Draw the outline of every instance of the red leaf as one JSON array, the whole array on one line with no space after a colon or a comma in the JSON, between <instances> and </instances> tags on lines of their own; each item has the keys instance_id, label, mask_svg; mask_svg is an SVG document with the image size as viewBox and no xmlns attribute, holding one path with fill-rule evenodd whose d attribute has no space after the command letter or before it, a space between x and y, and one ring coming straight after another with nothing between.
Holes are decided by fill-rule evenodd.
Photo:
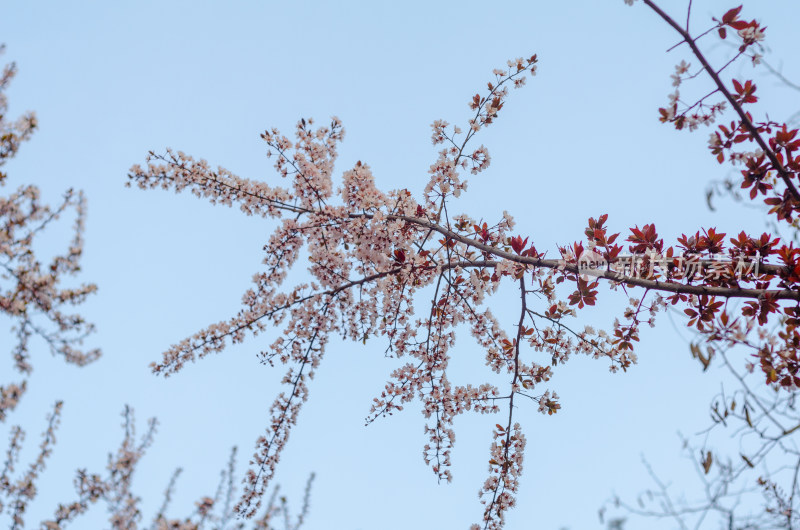
<instances>
[{"instance_id":1,"label":"red leaf","mask_svg":"<svg viewBox=\"0 0 800 530\"><path fill-rule=\"evenodd\" d=\"M741 12L743 5L731 9L724 14L722 18L722 24L728 24L736 20L737 16Z\"/></svg>"},{"instance_id":2,"label":"red leaf","mask_svg":"<svg viewBox=\"0 0 800 530\"><path fill-rule=\"evenodd\" d=\"M527 244L528 238L522 239L521 236L515 236L510 239L510 243L513 250L518 254L520 254Z\"/></svg>"}]
</instances>

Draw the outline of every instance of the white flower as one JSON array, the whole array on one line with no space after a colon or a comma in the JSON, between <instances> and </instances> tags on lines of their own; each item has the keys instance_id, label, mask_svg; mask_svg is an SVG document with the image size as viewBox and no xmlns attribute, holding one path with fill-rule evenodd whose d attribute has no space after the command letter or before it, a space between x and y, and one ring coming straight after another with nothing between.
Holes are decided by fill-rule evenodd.
<instances>
[{"instance_id":1,"label":"white flower","mask_svg":"<svg viewBox=\"0 0 800 530\"><path fill-rule=\"evenodd\" d=\"M755 27L750 26L738 31L738 35L742 38L745 44L752 44L756 42L764 39L764 33L760 27Z\"/></svg>"}]
</instances>

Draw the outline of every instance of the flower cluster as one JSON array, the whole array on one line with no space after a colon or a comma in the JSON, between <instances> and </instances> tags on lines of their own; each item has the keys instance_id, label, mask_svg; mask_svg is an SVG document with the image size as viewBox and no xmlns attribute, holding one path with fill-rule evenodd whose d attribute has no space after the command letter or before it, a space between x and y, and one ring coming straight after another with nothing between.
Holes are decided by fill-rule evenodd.
<instances>
[{"instance_id":1,"label":"flower cluster","mask_svg":"<svg viewBox=\"0 0 800 530\"><path fill-rule=\"evenodd\" d=\"M97 289L93 284L63 287L66 277L76 275L80 269L86 204L83 194L70 189L66 191L60 204L53 207L41 203L40 190L34 185L25 185L5 196L0 197L0 312L14 320L15 343L10 348L15 368L23 377L23 381L0 384L0 422L15 407L27 387L27 377L33 369L30 358L31 338L36 337L43 340L53 354L62 356L66 362L82 366L96 360L100 354L99 350L83 351L80 347L84 339L94 328L79 315L71 313L67 308L79 304ZM38 125L34 113L29 113L12 122L6 119L7 103L5 91L17 71L13 63L6 66L0 74L0 167L16 154L22 143L28 139ZM37 250L38 239L42 232L70 210L75 211L74 234L64 254L52 256L48 263L43 263ZM0 171L0 186L6 183L7 175Z\"/></svg>"},{"instance_id":2,"label":"flower cluster","mask_svg":"<svg viewBox=\"0 0 800 530\"><path fill-rule=\"evenodd\" d=\"M514 495L519 487L519 480L523 467L523 452L527 441L518 422L509 430L498 424L493 432L494 441L491 447L491 458L489 462L490 477L485 482L479 493L482 503L486 507L483 515L484 529L489 530L500 530L504 525L506 511L514 506L516 502ZM472 525L471 530L479 530L480 525Z\"/></svg>"}]
</instances>

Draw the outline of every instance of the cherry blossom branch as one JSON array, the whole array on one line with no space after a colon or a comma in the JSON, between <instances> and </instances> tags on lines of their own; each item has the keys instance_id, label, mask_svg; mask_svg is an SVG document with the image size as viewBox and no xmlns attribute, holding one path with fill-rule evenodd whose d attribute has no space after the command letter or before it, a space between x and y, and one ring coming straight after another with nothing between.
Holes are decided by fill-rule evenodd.
<instances>
[{"instance_id":1,"label":"cherry blossom branch","mask_svg":"<svg viewBox=\"0 0 800 530\"><path fill-rule=\"evenodd\" d=\"M503 528L505 511L515 506L515 498L505 490L516 493L518 486L518 480L522 471L523 449L525 445L524 437L520 440L519 424L514 425L513 421L514 399L519 382L520 372L520 346L523 339L524 324L527 313L525 280L523 275L519 280L521 307L516 336L514 343L513 375L510 387L508 420L505 429L498 427L499 435L505 434L505 440L501 443L502 449L502 458L498 459L496 450L493 445L493 458L490 462L490 472L498 474L492 485L492 498L484 510L484 530ZM493 511L498 518L493 517ZM494 465L498 468L496 472ZM486 492L485 488L482 493Z\"/></svg>"},{"instance_id":2,"label":"cherry blossom branch","mask_svg":"<svg viewBox=\"0 0 800 530\"><path fill-rule=\"evenodd\" d=\"M780 308L790 315L793 307L778 307L777 300L800 300L795 270L800 259L766 234L759 240L742 233L729 249L731 258L748 258L748 276L734 278L732 264L725 264L720 276L704 276L699 285L692 285L694 274L677 274L671 246L664 254L670 262L653 276L596 269L592 275L616 286L645 288L644 296L624 311L625 325L615 318L613 332L574 331L561 320L596 301L598 281L583 278L579 259L588 251L602 252L606 264L619 264L620 248L601 226L608 216L589 220L589 249L578 243L560 250L563 259L547 259L521 236L510 237L513 220L507 213L494 227L479 226L466 215L452 216L446 201L467 189L458 169L484 170L490 162L484 146L465 156L465 146L478 130L491 123L504 103L507 82L535 65L536 58L509 62L509 70L494 71L498 83L489 83L489 96L476 95L469 105L475 112L463 141L455 141L461 131L438 119L433 125L433 144L449 142L430 169L423 202L417 203L408 190L379 191L368 166L360 162L342 175L341 206L330 204L335 146L344 133L335 117L330 127L311 132L304 119L298 124L295 145L274 129L261 135L278 156L275 169L293 182L291 191L236 177L224 169L210 170L206 162L170 152L146 170L134 166L129 177L142 188L171 187L230 206L235 202L248 214L285 218L267 243L266 271L254 276L255 287L244 293L244 308L233 319L212 325L171 348L153 371L170 375L186 362L244 340L247 331L255 335L265 330L264 318L278 325L287 318L282 335L260 356L268 362L296 363L282 381L292 389L280 395L271 408L272 423L258 443L254 469L248 473L248 486L238 512L251 516L261 499L306 393L305 376L311 377L331 332L360 342L375 334L389 338L387 351L415 358L394 371L382 394L374 402L366 422L401 409L402 404L417 397L422 404L429 441L423 455L439 478L449 478L449 456L454 437L450 428L454 417L466 410L497 412L496 399L509 400L509 421L495 430L489 476L482 489L485 529L501 528L505 511L513 504L525 440L518 424L512 422L516 395L549 378L551 367L521 362L521 340L537 351L546 350L555 366L575 353L610 357L613 370L634 364L633 343L637 340L641 313L648 309L652 315L668 303L656 293L650 306L644 303L649 291L672 293L671 303L687 303L686 311L700 330L712 327L723 303L713 298L746 298L743 315L760 323ZM491 385L452 387L445 374L460 323L468 323L493 372L510 374L510 392L504 397ZM515 340L509 340L491 313L477 310L506 278L519 281L522 309ZM710 229L703 236L678 238L680 257L723 252L725 235ZM653 225L631 229L630 251L651 260L664 250ZM277 292L302 251L307 251L313 283L296 285L289 293ZM422 288L434 291L429 313L413 321L413 302ZM557 395L546 390L539 398L539 411L553 415L560 407ZM527 307L528 294L542 295L549 307L541 313ZM566 287L578 286L567 301L560 299L556 285L567 280ZM785 266L761 263L760 256L777 255ZM530 273L534 288L527 292L525 276ZM530 318L534 328L524 329L525 318ZM677 77L689 67L680 65ZM538 328L536 318L547 322Z\"/></svg>"},{"instance_id":3,"label":"cherry blossom branch","mask_svg":"<svg viewBox=\"0 0 800 530\"><path fill-rule=\"evenodd\" d=\"M72 288L61 287L66 275L75 275L80 269L79 261L82 253L86 205L84 194L68 189L60 203L53 207L41 203L41 192L35 185L23 185L7 196L0 196L0 269L0 313L9 316L15 324L16 343L11 350L16 370L27 376L32 370L29 353L30 339L35 334L46 341L52 353L60 355L68 362L84 365L98 358L101 352L96 349L87 352L79 351L76 347L94 328L79 315L63 313L62 306L81 304L97 288L93 285L83 285ZM30 138L37 126L34 113L25 114L14 122L7 117L8 103L4 93L16 72L14 63L5 66L0 74L0 167L16 154L22 142ZM67 211L73 209L75 213L72 237L64 253L55 255L47 265L39 261L36 244L40 235ZM7 412L15 408L26 387L24 379L21 384L0 385L0 421L4 420ZM8 175L0 172L0 185ZM0 44L0 55L5 48Z\"/></svg>"},{"instance_id":4,"label":"cherry blossom branch","mask_svg":"<svg viewBox=\"0 0 800 530\"><path fill-rule=\"evenodd\" d=\"M309 378L313 378L313 370L321 360L322 351L315 346L320 330L319 324L309 339L304 356L299 362L299 367L294 377L291 368L282 382L290 384L290 394L287 398L282 392L272 405L272 422L266 436L262 436L257 443L257 451L254 455L257 471L248 470L244 483L245 489L242 498L235 508L235 512L247 518L253 517L260 506L263 493L274 473L280 455L288 439L291 427L296 423L301 404L307 399L308 391L305 382L304 370L311 364ZM321 321L325 318L333 298L332 296L321 311ZM302 403L296 403L298 398Z\"/></svg>"},{"instance_id":5,"label":"cherry blossom branch","mask_svg":"<svg viewBox=\"0 0 800 530\"><path fill-rule=\"evenodd\" d=\"M734 98L726 86L709 63L691 35L651 0L643 0L643 2L660 16L666 22L678 32L691 49L694 55L701 63L722 94L739 116L740 120L761 149L765 153L787 187L796 203L800 203L800 193L791 179L792 173L787 170L761 135L759 130L753 123L736 98Z\"/></svg>"}]
</instances>

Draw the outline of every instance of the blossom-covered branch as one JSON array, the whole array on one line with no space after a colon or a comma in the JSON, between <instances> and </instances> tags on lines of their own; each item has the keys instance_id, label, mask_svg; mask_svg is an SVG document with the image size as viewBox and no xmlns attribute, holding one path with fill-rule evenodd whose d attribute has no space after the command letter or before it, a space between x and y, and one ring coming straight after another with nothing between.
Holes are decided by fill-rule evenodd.
<instances>
[{"instance_id":1,"label":"blossom-covered branch","mask_svg":"<svg viewBox=\"0 0 800 530\"><path fill-rule=\"evenodd\" d=\"M96 349L85 351L80 348L83 341L93 330L92 324L86 322L81 315L73 313L65 308L82 303L97 287L91 283L68 288L62 285L66 277L76 275L80 269L79 261L82 255L86 202L82 192L67 190L60 204L54 207L42 204L39 189L32 185L24 185L5 197L0 195L0 311L14 322L16 344L10 347L15 370L23 376L22 381L0 384L0 422L15 407L27 387L27 377L33 369L30 359L31 337L38 337L48 346L52 354L61 356L68 362L82 367L100 357L100 351ZM12 63L5 67L0 75L0 166L16 154L22 142L28 140L37 126L36 114L28 113L12 122L5 116L8 108L5 92L16 72L16 66ZM40 253L37 248L38 238L47 227L71 210L75 212L73 236L64 254L53 256L47 264L40 261ZM7 174L0 172L0 186L6 182Z\"/></svg>"},{"instance_id":2,"label":"blossom-covered branch","mask_svg":"<svg viewBox=\"0 0 800 530\"><path fill-rule=\"evenodd\" d=\"M123 428L124 434L121 444L114 454L109 454L105 473L90 473L85 469L78 469L74 481L77 499L56 506L52 517L41 521L40 527L46 530L62 530L86 514L96 504L103 502L108 510L110 529L127 530L139 528L143 518L140 506L141 498L133 493L132 479L137 468L154 439L156 419L149 419L145 433L137 441L133 409L125 406ZM0 472L0 517L7 508L12 530L24 529L27 509L41 487L37 483L54 448L56 431L59 425L63 403L58 401L48 419L48 423L37 453L26 472L15 475L26 433L18 426L12 427L9 444ZM234 516L232 501L238 490L235 478L236 448L233 448L227 467L221 472L219 485L214 496L204 496L195 502L195 510L186 517L171 517L167 514L181 469L174 473L164 494L163 502L148 527L152 530L220 530L232 528L245 529L245 523L232 523ZM308 514L311 488L314 477L312 473L307 481L302 507L293 521L287 500L282 498L276 503L277 485L267 507L247 528L254 530L300 530Z\"/></svg>"},{"instance_id":3,"label":"blossom-covered branch","mask_svg":"<svg viewBox=\"0 0 800 530\"><path fill-rule=\"evenodd\" d=\"M558 257L549 258L522 234L513 233L514 219L506 212L493 224L453 210L455 201L468 187L462 173L477 174L487 169L491 160L486 146L471 147L475 135L494 122L505 105L509 87L523 86L526 72L535 73L536 55L495 70L485 92L469 99L472 115L463 129L438 119L432 124L434 145L442 145L420 197L406 189L379 191L369 166L360 161L342 174L339 189L333 179L334 164L344 133L339 119L315 129L312 119L299 121L292 141L274 128L262 134L286 188L241 178L181 152L151 153L146 167L135 165L130 171L128 185L189 191L214 203L239 206L246 214L278 219L278 225L265 246L264 270L253 276L253 287L243 295L243 309L232 318L213 324L168 349L152 371L170 376L192 361L277 326L282 332L260 356L264 363L280 362L291 366L282 382L288 387L272 405L267 433L259 439L238 512L251 517L258 508L298 414L331 335L360 342L376 336L385 337L390 355L409 359L392 372L383 392L375 398L367 422L403 409L404 403L419 400L426 423L424 457L438 479L449 480L454 418L463 412L498 413L501 399L509 404L509 420L494 431L488 478L480 492L485 505L483 528L500 528L517 488L526 437L512 415L517 395L538 403L540 412L552 414L560 410L557 393L545 387L555 368L577 353L608 360L611 371L628 369L637 359L634 348L642 324L654 325L656 313L671 305L683 308L690 326L719 340L723 331L737 337L745 336L757 325L781 321L788 335L763 347L758 355L769 385L800 386L796 325L800 318L800 251L770 233L728 236L711 227L678 236L667 246L652 222L613 234L607 227L608 215L588 219L584 239L558 248ZM753 187L750 198L774 188L772 176L777 173L787 190L781 197L767 198L779 220L791 222L798 203L793 183L799 165L797 132L770 122L755 122L742 108L755 100L753 82L732 81L733 92L722 85L719 69L714 71L693 38L653 3L645 1L681 34L717 88L694 104L679 108L679 91L670 96L671 106L660 110L661 121L691 129L714 122L731 104L741 121L716 133L709 145L717 160L745 164L742 187ZM490 370L508 380L503 389L488 381L451 383L447 371L459 324L468 326ZM580 310L596 304L601 281L614 290L642 289L607 330L571 325ZM520 291L520 320L506 327L493 315L489 300L504 282L515 282ZM736 29L741 40L740 56L764 35L759 23L740 21L734 8L713 26L724 39L726 27ZM288 272L302 260L307 263L311 281L284 286ZM673 77L673 86L698 75L686 76L690 65L680 62ZM750 140L763 152L733 152L734 145ZM705 101L719 90L727 101L708 106ZM726 302L743 299L738 316Z\"/></svg>"}]
</instances>

